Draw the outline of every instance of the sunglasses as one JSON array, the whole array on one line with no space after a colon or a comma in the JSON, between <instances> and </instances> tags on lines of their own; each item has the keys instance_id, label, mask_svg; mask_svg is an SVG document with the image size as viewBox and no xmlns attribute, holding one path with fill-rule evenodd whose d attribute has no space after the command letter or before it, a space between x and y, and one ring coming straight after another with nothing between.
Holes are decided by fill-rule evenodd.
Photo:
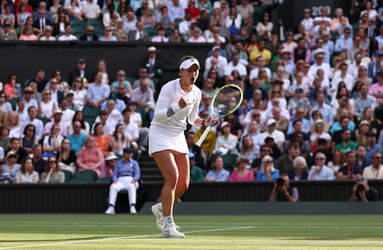
<instances>
[{"instance_id":1,"label":"sunglasses","mask_svg":"<svg viewBox=\"0 0 383 250\"><path fill-rule=\"evenodd\" d=\"M270 160L263 162L265 163L272 163L272 161L268 161Z\"/></svg>"},{"instance_id":2,"label":"sunglasses","mask_svg":"<svg viewBox=\"0 0 383 250\"><path fill-rule=\"evenodd\" d=\"M57 163L57 161L52 161L54 160L50 161L50 163Z\"/></svg>"},{"instance_id":3,"label":"sunglasses","mask_svg":"<svg viewBox=\"0 0 383 250\"><path fill-rule=\"evenodd\" d=\"M324 158L317 158L314 160L324 160Z\"/></svg>"}]
</instances>

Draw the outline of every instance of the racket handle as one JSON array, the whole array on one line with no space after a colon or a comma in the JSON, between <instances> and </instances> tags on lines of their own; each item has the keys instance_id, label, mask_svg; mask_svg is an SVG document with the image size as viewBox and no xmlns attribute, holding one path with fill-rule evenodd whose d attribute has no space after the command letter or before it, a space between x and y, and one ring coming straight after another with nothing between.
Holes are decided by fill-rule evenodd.
<instances>
[{"instance_id":1,"label":"racket handle","mask_svg":"<svg viewBox=\"0 0 383 250\"><path fill-rule=\"evenodd\" d=\"M206 128L204 132L201 136L196 144L196 145L200 147L202 143L208 134L211 129L211 126L210 126L206 127Z\"/></svg>"}]
</instances>

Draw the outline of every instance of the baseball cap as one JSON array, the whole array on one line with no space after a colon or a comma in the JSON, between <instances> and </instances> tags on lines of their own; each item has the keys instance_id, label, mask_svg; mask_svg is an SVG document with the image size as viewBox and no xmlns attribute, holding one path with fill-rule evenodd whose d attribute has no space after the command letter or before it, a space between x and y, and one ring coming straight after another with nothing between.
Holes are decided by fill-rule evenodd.
<instances>
[{"instance_id":1,"label":"baseball cap","mask_svg":"<svg viewBox=\"0 0 383 250\"><path fill-rule=\"evenodd\" d=\"M230 125L229 123L225 121L225 122L222 123L221 128L223 128L227 126L231 126Z\"/></svg>"},{"instance_id":2,"label":"baseball cap","mask_svg":"<svg viewBox=\"0 0 383 250\"><path fill-rule=\"evenodd\" d=\"M56 109L53 114L63 114L63 113L60 109Z\"/></svg>"},{"instance_id":3,"label":"baseball cap","mask_svg":"<svg viewBox=\"0 0 383 250\"><path fill-rule=\"evenodd\" d=\"M276 120L274 119L269 119L266 124L268 126L274 124L276 124Z\"/></svg>"},{"instance_id":4,"label":"baseball cap","mask_svg":"<svg viewBox=\"0 0 383 250\"><path fill-rule=\"evenodd\" d=\"M319 48L319 50L318 48L315 52L315 55L320 54L324 54L325 53L324 50L323 50Z\"/></svg>"},{"instance_id":5,"label":"baseball cap","mask_svg":"<svg viewBox=\"0 0 383 250\"><path fill-rule=\"evenodd\" d=\"M362 120L360 124L359 125L359 126L364 125L370 125L370 123L366 120Z\"/></svg>"}]
</instances>

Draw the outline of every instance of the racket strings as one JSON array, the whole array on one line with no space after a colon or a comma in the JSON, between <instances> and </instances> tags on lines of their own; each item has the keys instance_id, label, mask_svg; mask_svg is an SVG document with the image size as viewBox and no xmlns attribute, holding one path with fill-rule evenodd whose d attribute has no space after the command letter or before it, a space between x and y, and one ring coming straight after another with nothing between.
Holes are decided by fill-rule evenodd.
<instances>
[{"instance_id":1,"label":"racket strings","mask_svg":"<svg viewBox=\"0 0 383 250\"><path fill-rule=\"evenodd\" d=\"M242 91L236 86L226 86L228 87L223 87L219 92L213 102L214 111L217 115L224 116L232 112L234 112L237 106L242 99Z\"/></svg>"}]
</instances>

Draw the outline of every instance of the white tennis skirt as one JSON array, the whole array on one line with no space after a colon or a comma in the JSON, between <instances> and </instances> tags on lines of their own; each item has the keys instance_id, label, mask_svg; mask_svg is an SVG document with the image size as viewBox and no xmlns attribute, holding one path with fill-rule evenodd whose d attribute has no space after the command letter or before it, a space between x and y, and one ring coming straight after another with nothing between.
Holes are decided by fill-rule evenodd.
<instances>
[{"instance_id":1,"label":"white tennis skirt","mask_svg":"<svg viewBox=\"0 0 383 250\"><path fill-rule=\"evenodd\" d=\"M149 155L152 155L153 153L165 150L173 150L178 152L187 154L189 151L184 133L184 131L177 132L173 131L170 131L166 129L152 124L149 129Z\"/></svg>"}]
</instances>

